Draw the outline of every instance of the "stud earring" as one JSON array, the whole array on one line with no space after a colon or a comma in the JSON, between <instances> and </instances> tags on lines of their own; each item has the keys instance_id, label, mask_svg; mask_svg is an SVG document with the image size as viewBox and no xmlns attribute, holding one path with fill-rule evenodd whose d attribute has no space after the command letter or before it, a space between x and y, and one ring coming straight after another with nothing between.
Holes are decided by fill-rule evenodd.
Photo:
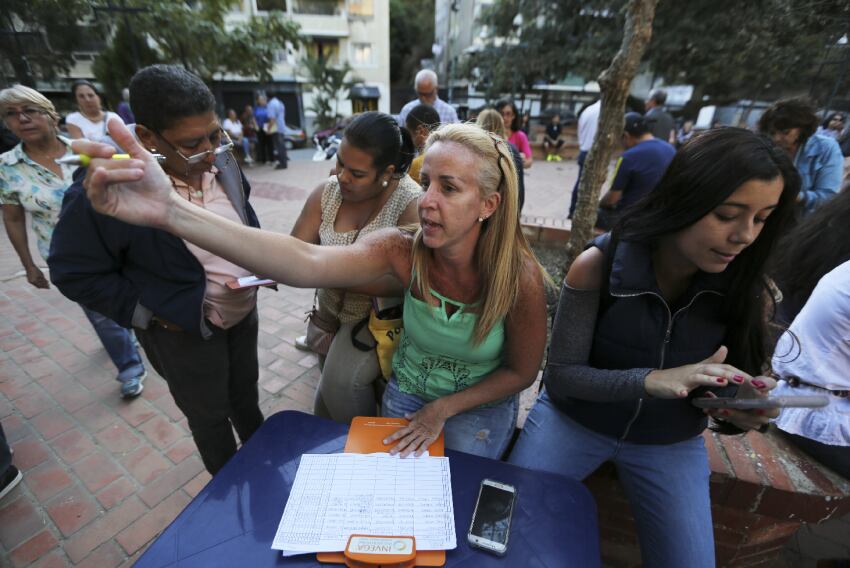
<instances>
[{"instance_id":1,"label":"stud earring","mask_svg":"<svg viewBox=\"0 0 850 568\"><path fill-rule=\"evenodd\" d=\"M479 223L481 223L487 218L483 217L479 217L478 220Z\"/></svg>"},{"instance_id":2,"label":"stud earring","mask_svg":"<svg viewBox=\"0 0 850 568\"><path fill-rule=\"evenodd\" d=\"M381 185L382 185L383 189L384 188L388 187L389 183L387 180L384 180Z\"/></svg>"}]
</instances>

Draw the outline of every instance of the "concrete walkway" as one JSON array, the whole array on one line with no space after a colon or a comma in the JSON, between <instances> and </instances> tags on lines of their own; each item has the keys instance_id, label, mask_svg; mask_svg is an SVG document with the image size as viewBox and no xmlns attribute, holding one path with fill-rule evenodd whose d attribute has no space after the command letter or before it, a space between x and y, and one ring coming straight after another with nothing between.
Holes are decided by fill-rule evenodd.
<instances>
[{"instance_id":1,"label":"concrete walkway","mask_svg":"<svg viewBox=\"0 0 850 568\"><path fill-rule=\"evenodd\" d=\"M12 462L24 472L24 481L0 503L0 566L86 566L100 568L131 565L153 540L209 481L198 456L181 412L176 408L163 380L151 370L141 397L129 402L121 401L113 367L80 309L53 289L44 292L27 285L12 247L0 246L0 419L15 453ZM310 412L319 374L316 357L293 349L293 339L305 331L304 315L312 303L313 291L281 287L278 292L262 289L259 295L260 330L259 345L261 407L266 416L287 408ZM286 172L260 166L245 170L254 187L252 200L265 229L289 232L309 191L326 177L330 163L292 160ZM526 177L527 199L524 214L546 224L563 224L576 169L575 162L536 162ZM850 524L843 522L815 544L834 553L837 542L850 542ZM815 556L807 551L805 561L813 566Z\"/></svg>"}]
</instances>

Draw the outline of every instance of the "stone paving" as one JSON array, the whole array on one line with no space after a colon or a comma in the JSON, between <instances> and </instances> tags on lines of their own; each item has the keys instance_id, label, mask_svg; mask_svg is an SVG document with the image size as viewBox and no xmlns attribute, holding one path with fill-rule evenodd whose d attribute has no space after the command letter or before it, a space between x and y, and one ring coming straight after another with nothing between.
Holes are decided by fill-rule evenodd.
<instances>
[{"instance_id":1,"label":"stone paving","mask_svg":"<svg viewBox=\"0 0 850 568\"><path fill-rule=\"evenodd\" d=\"M178 515L209 480L198 456L181 412L176 408L163 380L151 370L141 397L128 402L120 399L114 368L80 309L54 289L41 291L27 285L12 247L0 236L0 241L0 346L0 418L14 452L13 463L24 472L24 481L0 503L0 566L82 566L104 568L131 566L155 537ZM266 416L287 408L310 412L319 374L316 356L295 350L293 340L305 330L304 315L312 303L313 291L281 287L279 291L261 290L259 296L260 329L259 346L261 407ZM292 160L286 172L262 166L245 170L254 187L252 201L265 228L288 233L309 191L326 177L329 163ZM557 163L536 162L526 176L527 198L524 216L544 225L562 226L577 167L573 161ZM817 556L800 548L826 549L834 557L850 538L850 524L845 520L832 523L825 534L801 530L799 545L788 553L802 565L813 564Z\"/></svg>"}]
</instances>

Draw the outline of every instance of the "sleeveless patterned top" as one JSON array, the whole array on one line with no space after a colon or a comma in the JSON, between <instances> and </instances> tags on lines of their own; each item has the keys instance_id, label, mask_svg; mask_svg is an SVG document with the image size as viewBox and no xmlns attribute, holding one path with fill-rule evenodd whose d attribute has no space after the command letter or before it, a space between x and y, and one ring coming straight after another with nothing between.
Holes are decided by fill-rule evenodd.
<instances>
[{"instance_id":1,"label":"sleeveless patterned top","mask_svg":"<svg viewBox=\"0 0 850 568\"><path fill-rule=\"evenodd\" d=\"M352 244L357 234L356 230L339 233L335 231L334 226L338 211L342 203L342 196L336 175L328 179L321 198L322 220L319 228L320 244L326 246L343 246ZM379 229L397 226L399 218L411 201L421 196L421 187L406 174L399 181L398 185L381 210L360 232L359 238ZM343 306L340 306L341 292L335 289L319 289L318 299L323 311L335 315L341 323L357 322L369 316L371 308L370 296L346 292Z\"/></svg>"}]
</instances>

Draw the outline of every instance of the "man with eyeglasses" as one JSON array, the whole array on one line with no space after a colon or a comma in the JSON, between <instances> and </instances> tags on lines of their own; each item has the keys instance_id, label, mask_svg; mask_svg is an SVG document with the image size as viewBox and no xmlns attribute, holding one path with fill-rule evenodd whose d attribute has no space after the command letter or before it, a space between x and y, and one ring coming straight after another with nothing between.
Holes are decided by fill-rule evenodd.
<instances>
[{"instance_id":1,"label":"man with eyeglasses","mask_svg":"<svg viewBox=\"0 0 850 568\"><path fill-rule=\"evenodd\" d=\"M80 172L65 197L48 262L52 280L63 294L106 314L125 326L133 326L153 368L164 378L177 406L184 414L206 469L214 475L237 450L234 428L243 444L264 421L258 400L258 325L256 288L233 286L251 272L190 243L155 228L133 226L95 213L86 196L83 177L97 167ZM260 225L249 201L250 187L230 150L233 145L215 114L215 98L201 79L177 65L154 65L140 70L131 80L131 102L137 121L134 131L139 142L152 153L163 156L159 163L176 196L196 208L239 224L255 227Z\"/></svg>"},{"instance_id":2,"label":"man with eyeglasses","mask_svg":"<svg viewBox=\"0 0 850 568\"><path fill-rule=\"evenodd\" d=\"M438 95L438 78L435 72L431 70L425 69L419 71L415 78L414 84L417 95L417 99L411 101L404 105L398 117L398 121L401 126L405 126L408 113L415 107L420 104L429 104L438 112L441 124L455 123L459 122L456 110L449 104L441 100Z\"/></svg>"}]
</instances>

